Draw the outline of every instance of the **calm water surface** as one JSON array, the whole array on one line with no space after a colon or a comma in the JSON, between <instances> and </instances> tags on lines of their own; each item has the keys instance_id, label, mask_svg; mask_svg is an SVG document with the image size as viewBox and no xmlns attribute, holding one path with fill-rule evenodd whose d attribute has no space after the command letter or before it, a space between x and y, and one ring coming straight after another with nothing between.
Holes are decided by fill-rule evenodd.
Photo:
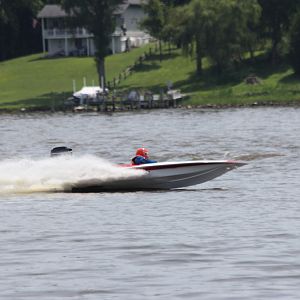
<instances>
[{"instance_id":1,"label":"calm water surface","mask_svg":"<svg viewBox=\"0 0 300 300\"><path fill-rule=\"evenodd\" d=\"M39 193L21 193L0 194L0 299L10 300L99 299L300 299L300 110L296 108L252 108L254 109L202 110L162 110L134 113L117 113L113 115L82 114L78 115L40 115L0 116L0 167L8 159L29 158L33 160L48 157L51 147L62 145L70 146L78 156L87 153L115 162L128 162L138 146L143 145L149 147L153 159L160 160L222 159L226 157L247 160L248 165L207 183L187 189L161 192L111 193L89 194Z\"/></svg>"}]
</instances>

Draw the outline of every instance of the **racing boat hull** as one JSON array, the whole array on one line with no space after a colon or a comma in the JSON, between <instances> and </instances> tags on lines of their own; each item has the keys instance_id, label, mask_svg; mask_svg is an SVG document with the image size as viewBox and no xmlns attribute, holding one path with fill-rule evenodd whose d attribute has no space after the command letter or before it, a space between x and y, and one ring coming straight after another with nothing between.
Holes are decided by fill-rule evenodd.
<instances>
[{"instance_id":1,"label":"racing boat hull","mask_svg":"<svg viewBox=\"0 0 300 300\"><path fill-rule=\"evenodd\" d=\"M222 175L238 167L245 165L245 163L241 162L224 160L222 161L207 161L166 162L160 163L155 163L133 166L124 166L127 168L144 171L143 174L135 177L104 182L100 182L96 179L79 182L72 187L72 192L91 192L114 191L126 191L149 190L166 190L192 186L206 182Z\"/></svg>"}]
</instances>

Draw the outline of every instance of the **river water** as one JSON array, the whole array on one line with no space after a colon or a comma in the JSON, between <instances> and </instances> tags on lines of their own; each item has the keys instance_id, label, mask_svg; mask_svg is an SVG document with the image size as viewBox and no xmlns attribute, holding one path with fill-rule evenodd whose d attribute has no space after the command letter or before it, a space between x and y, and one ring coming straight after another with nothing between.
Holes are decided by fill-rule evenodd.
<instances>
[{"instance_id":1,"label":"river water","mask_svg":"<svg viewBox=\"0 0 300 300\"><path fill-rule=\"evenodd\" d=\"M300 299L300 108L244 108L220 110L160 110L109 114L0 115L0 300L108 299ZM86 176L94 172L105 177L116 176L116 169L108 162L128 162L139 145L149 147L152 158L161 161L177 161L197 159L239 159L247 161L248 165L228 173L207 183L186 189L160 192L70 194L59 192L67 177ZM72 164L48 158L50 149L61 144L73 148Z\"/></svg>"}]
</instances>

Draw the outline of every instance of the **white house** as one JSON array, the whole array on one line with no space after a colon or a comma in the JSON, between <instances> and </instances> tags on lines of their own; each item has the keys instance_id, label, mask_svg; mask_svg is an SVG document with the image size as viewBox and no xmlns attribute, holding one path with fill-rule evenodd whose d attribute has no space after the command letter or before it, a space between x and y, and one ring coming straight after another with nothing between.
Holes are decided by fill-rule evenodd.
<instances>
[{"instance_id":1,"label":"white house","mask_svg":"<svg viewBox=\"0 0 300 300\"><path fill-rule=\"evenodd\" d=\"M93 56L95 53L95 49L93 35L84 28L80 28L72 29L67 27L66 22L67 13L58 5L46 5L38 14L38 18L41 18L42 28L43 51L48 53L49 56L68 56L73 55L86 56ZM114 33L112 34L110 47L112 54L126 51L131 47L138 47L149 42L150 36L139 28L139 24L145 15L142 6L142 0L128 0L115 11L116 28Z\"/></svg>"}]
</instances>

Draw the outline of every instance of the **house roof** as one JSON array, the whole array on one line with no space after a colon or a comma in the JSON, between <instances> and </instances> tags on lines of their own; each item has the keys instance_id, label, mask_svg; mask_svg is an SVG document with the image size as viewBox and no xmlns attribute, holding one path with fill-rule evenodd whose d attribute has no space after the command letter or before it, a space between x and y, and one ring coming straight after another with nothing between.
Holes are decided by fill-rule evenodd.
<instances>
[{"instance_id":1,"label":"house roof","mask_svg":"<svg viewBox=\"0 0 300 300\"><path fill-rule=\"evenodd\" d=\"M60 5L45 5L42 10L38 13L37 17L40 18L51 18L66 17L68 14L64 11ZM115 14L122 14L130 5L141 6L144 1L145 3L145 0L125 0L123 4L122 4L116 9Z\"/></svg>"},{"instance_id":2,"label":"house roof","mask_svg":"<svg viewBox=\"0 0 300 300\"><path fill-rule=\"evenodd\" d=\"M141 5L145 2L147 1L143 0L145 1L141 0L128 0L127 2L132 5Z\"/></svg>"},{"instance_id":3,"label":"house roof","mask_svg":"<svg viewBox=\"0 0 300 300\"><path fill-rule=\"evenodd\" d=\"M37 17L40 18L51 18L62 17L66 17L67 15L67 14L62 8L60 5L45 5L42 10L38 13Z\"/></svg>"},{"instance_id":4,"label":"house roof","mask_svg":"<svg viewBox=\"0 0 300 300\"><path fill-rule=\"evenodd\" d=\"M129 6L129 5L128 3L124 4L126 3L119 5L118 7L114 12L115 15L117 15L121 14L125 12Z\"/></svg>"},{"instance_id":5,"label":"house roof","mask_svg":"<svg viewBox=\"0 0 300 300\"><path fill-rule=\"evenodd\" d=\"M147 1L148 0L125 0L124 3L119 6L114 13L117 15L120 14L124 13L127 9L128 7L132 5L133 6L143 6L141 5Z\"/></svg>"}]
</instances>

